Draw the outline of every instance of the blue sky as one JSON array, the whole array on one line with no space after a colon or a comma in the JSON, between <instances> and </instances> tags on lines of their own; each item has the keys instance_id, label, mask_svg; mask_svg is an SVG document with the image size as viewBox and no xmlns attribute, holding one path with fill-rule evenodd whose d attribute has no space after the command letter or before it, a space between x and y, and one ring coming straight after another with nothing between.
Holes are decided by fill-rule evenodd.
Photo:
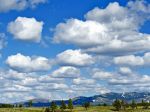
<instances>
[{"instance_id":1,"label":"blue sky","mask_svg":"<svg viewBox=\"0 0 150 112\"><path fill-rule=\"evenodd\" d=\"M112 0L35 0L0 0L0 52L1 56L0 71L0 96L0 102L13 102L22 101L35 98L64 99L66 99L82 95L84 96L88 96L110 92L119 92L142 91L149 91L150 73L149 67L150 67L150 28L150 5L148 0L142 1L136 0L132 1Z\"/></svg>"}]
</instances>

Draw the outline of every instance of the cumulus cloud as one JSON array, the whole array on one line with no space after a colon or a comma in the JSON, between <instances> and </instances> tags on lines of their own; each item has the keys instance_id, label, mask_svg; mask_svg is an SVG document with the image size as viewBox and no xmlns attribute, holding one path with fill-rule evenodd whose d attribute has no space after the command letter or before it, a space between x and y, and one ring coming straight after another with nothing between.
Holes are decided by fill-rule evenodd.
<instances>
[{"instance_id":1,"label":"cumulus cloud","mask_svg":"<svg viewBox=\"0 0 150 112\"><path fill-rule=\"evenodd\" d=\"M68 66L64 66L66 67L61 67L58 69L54 71L53 72L51 75L52 77L61 78L76 78L80 76L80 70L74 67Z\"/></svg>"},{"instance_id":2,"label":"cumulus cloud","mask_svg":"<svg viewBox=\"0 0 150 112\"><path fill-rule=\"evenodd\" d=\"M117 39L115 39L110 42L109 43L102 46L99 46L86 49L84 51L92 53L100 54L105 55L109 55L116 56L120 55L135 54L140 53L146 51L150 50L149 49L148 45L149 47L150 45L149 46L150 36L148 35L142 35L144 36L139 36L137 40L135 39L134 41L130 41L130 43L128 39L128 41L124 41ZM131 37L134 37L134 35L131 35Z\"/></svg>"},{"instance_id":3,"label":"cumulus cloud","mask_svg":"<svg viewBox=\"0 0 150 112\"><path fill-rule=\"evenodd\" d=\"M51 65L50 60L44 57L37 56L35 57L26 56L19 53L18 54L9 56L6 61L6 64L10 67L16 70L23 71L23 72L27 72L42 71L46 71L50 69L51 67Z\"/></svg>"},{"instance_id":4,"label":"cumulus cloud","mask_svg":"<svg viewBox=\"0 0 150 112\"><path fill-rule=\"evenodd\" d=\"M64 80L64 79L57 77L59 78L53 77L50 75L43 75L39 77L38 80L40 83L58 83L62 82L63 84Z\"/></svg>"},{"instance_id":5,"label":"cumulus cloud","mask_svg":"<svg viewBox=\"0 0 150 112\"><path fill-rule=\"evenodd\" d=\"M92 73L92 78L96 79L97 81L101 81L102 83L100 84L105 85L105 87L110 89L111 91L115 91L115 92L119 90L117 89L120 89L119 92L126 91L145 91L150 90L146 87L149 87L150 83L149 82L150 78L149 74L140 74L133 71L128 67L120 67L120 68L117 72L117 70L111 72L99 70L98 69L94 70L93 75ZM131 88L133 89L130 89Z\"/></svg>"},{"instance_id":6,"label":"cumulus cloud","mask_svg":"<svg viewBox=\"0 0 150 112\"><path fill-rule=\"evenodd\" d=\"M72 94L75 92L77 96L78 95L79 96L83 94L87 94L85 93L89 94L89 91L94 91L96 93L100 94L104 94L109 92L111 91L107 88L99 84L90 85L92 84L88 85L84 84L86 85L79 85L81 86L77 85L72 85L71 87L72 91L73 89Z\"/></svg>"},{"instance_id":7,"label":"cumulus cloud","mask_svg":"<svg viewBox=\"0 0 150 112\"><path fill-rule=\"evenodd\" d=\"M61 93L66 90L69 90L68 84L67 86L62 79L54 78L47 74L45 75L40 75L37 73L24 73L12 70L1 70L0 73L0 84L1 82L0 88L1 96L0 94L1 102L6 103L15 102L32 99L35 98L41 98L42 95L44 94L44 96L42 98L49 98L47 96L51 97L53 98L54 96L52 94L54 91L56 95L54 99L59 97L56 97L60 92L61 90ZM3 94L5 94L10 95L5 98L1 97L6 95ZM22 94L26 96L23 98L18 94ZM12 94L13 96L13 97L11 96ZM19 96L14 96L17 95Z\"/></svg>"},{"instance_id":8,"label":"cumulus cloud","mask_svg":"<svg viewBox=\"0 0 150 112\"><path fill-rule=\"evenodd\" d=\"M13 38L26 41L30 41L39 42L41 39L41 35L43 27L43 22L40 22L35 19L35 18L19 17L14 21L10 22L8 25L8 31L15 37Z\"/></svg>"},{"instance_id":9,"label":"cumulus cloud","mask_svg":"<svg viewBox=\"0 0 150 112\"><path fill-rule=\"evenodd\" d=\"M67 50L57 55L56 57L58 61L58 63L60 63L62 65L78 66L82 67L80 66L85 66L90 65L94 63L94 60L92 56L88 54L80 52L82 51L80 50L74 50L68 49L70 50Z\"/></svg>"},{"instance_id":10,"label":"cumulus cloud","mask_svg":"<svg viewBox=\"0 0 150 112\"><path fill-rule=\"evenodd\" d=\"M121 86L125 85L123 86L127 85L128 86L129 85L131 87L137 87L134 89L138 89L140 87L145 87L149 85L150 85L149 80L150 82L150 76L148 75L141 75L137 74L132 76L128 77L130 76L126 77L116 78L109 80L109 84L116 85L121 85Z\"/></svg>"},{"instance_id":11,"label":"cumulus cloud","mask_svg":"<svg viewBox=\"0 0 150 112\"><path fill-rule=\"evenodd\" d=\"M83 21L76 19L71 19L69 20L65 23L61 23L56 26L54 37L54 42L58 43L62 42L67 43L71 44L70 43L85 47L101 44L106 43L112 38L108 37L107 36L107 30L104 25L101 24L97 22L93 21Z\"/></svg>"},{"instance_id":12,"label":"cumulus cloud","mask_svg":"<svg viewBox=\"0 0 150 112\"><path fill-rule=\"evenodd\" d=\"M33 7L33 8L37 6L39 4L44 3L48 0L0 0L0 12L7 12L11 10L15 10L20 11L25 9L29 7Z\"/></svg>"},{"instance_id":13,"label":"cumulus cloud","mask_svg":"<svg viewBox=\"0 0 150 112\"><path fill-rule=\"evenodd\" d=\"M113 74L108 72L102 71L98 70L100 71L95 71L92 77L95 79L103 79L101 80L105 79L109 79L115 76Z\"/></svg>"},{"instance_id":14,"label":"cumulus cloud","mask_svg":"<svg viewBox=\"0 0 150 112\"><path fill-rule=\"evenodd\" d=\"M142 56L129 55L125 56L115 57L114 59L114 63L118 65L122 65L135 66L149 66L150 64L149 65L150 61L150 58L149 60L150 54L148 51L147 53L146 53Z\"/></svg>"},{"instance_id":15,"label":"cumulus cloud","mask_svg":"<svg viewBox=\"0 0 150 112\"><path fill-rule=\"evenodd\" d=\"M117 64L131 65L134 66L139 65L143 65L144 64L144 60L139 56L129 55L130 56L126 56L116 57L114 59L114 63Z\"/></svg>"},{"instance_id":16,"label":"cumulus cloud","mask_svg":"<svg viewBox=\"0 0 150 112\"><path fill-rule=\"evenodd\" d=\"M128 75L132 74L132 70L128 67L120 67L119 72L122 74L127 74L125 75L130 74Z\"/></svg>"},{"instance_id":17,"label":"cumulus cloud","mask_svg":"<svg viewBox=\"0 0 150 112\"><path fill-rule=\"evenodd\" d=\"M95 80L91 79L81 78L75 78L77 79L73 79L73 84L78 85L91 85L95 84Z\"/></svg>"},{"instance_id":18,"label":"cumulus cloud","mask_svg":"<svg viewBox=\"0 0 150 112\"><path fill-rule=\"evenodd\" d=\"M56 64L55 69L48 71L49 73L42 75L42 72L37 71L46 71L51 68L51 64L50 60L44 57L37 56L31 57L20 54L12 55L7 58L6 63L12 70L5 71L0 71L0 91L2 95L0 96L2 101L4 101L7 94L9 101L14 101L13 98L20 100L21 97L25 95L27 97L25 99L33 98L43 96L56 98L56 96L60 99L70 95L74 97L74 96L85 95L89 95L89 90L91 94L100 93L105 93L113 91L121 92L126 91L142 90L146 91L150 85L150 77L148 73L137 73L141 70L145 69L145 65L149 67L150 63L150 52L149 54L150 46L150 35L140 32L140 28L143 23L149 19L150 9L150 5L148 5L143 1L129 1L126 6L120 6L118 2L111 3L103 9L97 7L87 13L84 20L74 19L69 19L63 23L59 23L56 27L54 31L53 42L58 43L72 44L77 46L78 50L73 50L69 49L58 54L55 59ZM43 23L38 21L33 18L28 18L18 17L15 21L10 23L8 26L8 31L13 34L16 39L38 42L40 41L42 31ZM34 7L40 3L45 3L45 0L28 0L30 3L30 7ZM36 30L34 27L30 27L30 25L36 26ZM136 70L137 65L139 69ZM12 10L18 10L16 9L9 9ZM22 93L23 95L19 94Z\"/></svg>"},{"instance_id":19,"label":"cumulus cloud","mask_svg":"<svg viewBox=\"0 0 150 112\"><path fill-rule=\"evenodd\" d=\"M137 53L149 50L150 42L150 35L148 34L144 34L139 32L140 27L145 21L149 19L149 12L144 10L149 10L150 5L145 5L144 2L140 1L141 2L135 2L131 3L131 1L126 7L120 6L118 2L110 3L106 8L102 9L97 7L90 11L85 15L85 21L80 20L76 19L70 19L65 22L66 23L61 23L56 26L53 39L54 41L59 43L61 42L69 44L74 44L80 47L86 51L87 52L102 54L109 55L120 55ZM142 7L142 9L138 9L138 7ZM137 7L133 6L137 4L138 5Z\"/></svg>"},{"instance_id":20,"label":"cumulus cloud","mask_svg":"<svg viewBox=\"0 0 150 112\"><path fill-rule=\"evenodd\" d=\"M137 26L140 21L139 22L136 18L135 20L136 15L133 14L135 13L129 13L130 8L120 6L118 2L113 2L115 3L110 3L105 9L101 9L97 7L87 13L85 16L87 20L92 20L97 21L104 24L109 28L110 28L111 31L116 30L133 30L133 29L137 30Z\"/></svg>"}]
</instances>

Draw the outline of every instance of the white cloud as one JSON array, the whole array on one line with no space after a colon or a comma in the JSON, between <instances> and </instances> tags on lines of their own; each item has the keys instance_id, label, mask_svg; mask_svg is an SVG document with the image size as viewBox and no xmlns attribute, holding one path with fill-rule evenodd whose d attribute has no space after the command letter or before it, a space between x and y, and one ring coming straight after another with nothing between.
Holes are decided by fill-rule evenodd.
<instances>
[{"instance_id":1,"label":"white cloud","mask_svg":"<svg viewBox=\"0 0 150 112\"><path fill-rule=\"evenodd\" d=\"M61 23L57 25L54 31L53 41L57 43L61 43L72 44L76 45L79 50L67 50L57 55L55 59L56 63L55 69L59 65L62 65L55 70L54 70L47 74L42 75L42 72L37 71L46 71L51 68L51 64L50 60L44 57L35 56L35 57L26 56L21 54L12 55L7 58L6 62L13 70L4 71L0 71L0 90L1 94L0 97L1 101L6 101L6 97L8 102L16 101L25 100L42 97L49 98L56 98L61 99L67 96L71 95L71 97L82 95L86 96L86 95L98 93L105 93L113 91L118 92L140 90L146 91L150 85L150 77L148 73L138 73L138 72L148 68L150 64L150 52L149 54L150 46L150 35L142 33L139 30L141 26L149 17L149 6L142 1L130 1L126 7L120 6L117 2L111 3L105 8L101 9L99 8L95 8L87 13L85 16L85 20L71 19L67 20L65 23ZM16 39L26 40L31 41L39 42L41 37L43 23L38 21L33 18L28 18L18 17L13 23L17 27L12 27L12 33ZM3 11L16 10L22 10L29 6L33 8L40 3L45 3L45 0L29 0L30 5L20 7L23 9L13 8L3 9ZM33 31L30 26L33 21L41 26L41 30L34 29ZM23 19L31 21L28 24ZM81 77L83 72L85 78ZM34 31L37 31L36 37ZM9 26L8 27L8 31L10 31ZM19 34L23 32L24 35ZM2 10L0 7L0 13ZM32 31L32 34L28 33ZM87 74L91 72L91 75ZM18 5L15 6L19 7Z\"/></svg>"},{"instance_id":2,"label":"white cloud","mask_svg":"<svg viewBox=\"0 0 150 112\"><path fill-rule=\"evenodd\" d=\"M136 0L138 1L129 1L128 3L128 7L132 8L131 9L131 10L141 12L141 11L146 13L150 13L150 3L149 5L146 1L142 0L144 1L140 1ZM146 6L148 7L145 7Z\"/></svg>"},{"instance_id":3,"label":"white cloud","mask_svg":"<svg viewBox=\"0 0 150 112\"><path fill-rule=\"evenodd\" d=\"M7 12L11 10L15 10L20 11L25 9L29 7L33 7L33 8L37 6L39 4L44 3L48 0L0 0L0 12Z\"/></svg>"},{"instance_id":4,"label":"white cloud","mask_svg":"<svg viewBox=\"0 0 150 112\"><path fill-rule=\"evenodd\" d=\"M149 80L150 82L150 76L148 75L143 75L135 74L137 75L133 74L135 75L131 75L127 77L124 77L114 78L108 81L109 84L114 85L121 85L125 87L125 85L128 86L129 85L131 87L136 87L133 89L138 89L140 87L144 87L145 85L145 87L149 85L150 85ZM145 89L147 89L146 87Z\"/></svg>"},{"instance_id":5,"label":"white cloud","mask_svg":"<svg viewBox=\"0 0 150 112\"><path fill-rule=\"evenodd\" d=\"M69 44L74 44L78 46L82 49L87 52L94 53L109 55L124 55L142 52L150 50L149 45L150 47L150 35L148 34L140 33L139 31L140 27L145 21L149 19L149 13L144 10L149 9L150 5L145 5L141 0L139 3L135 2L131 3L125 7L121 6L117 2L111 3L105 8L104 9L96 8L88 12L85 16L86 21L82 21L77 19L71 19L67 21L65 22L67 23L61 23L56 26L54 35L53 37L54 41L59 43L61 42ZM140 5L136 8L135 6L136 4ZM138 7L142 7L142 9L138 9Z\"/></svg>"},{"instance_id":6,"label":"white cloud","mask_svg":"<svg viewBox=\"0 0 150 112\"><path fill-rule=\"evenodd\" d=\"M122 74L128 75L127 74L129 75L132 74L132 70L130 68L126 67L120 67L119 72Z\"/></svg>"},{"instance_id":7,"label":"white cloud","mask_svg":"<svg viewBox=\"0 0 150 112\"><path fill-rule=\"evenodd\" d=\"M116 64L129 65L134 66L139 65L143 65L144 64L144 60L139 56L129 55L127 56L115 57L114 60L115 65Z\"/></svg>"},{"instance_id":8,"label":"white cloud","mask_svg":"<svg viewBox=\"0 0 150 112\"><path fill-rule=\"evenodd\" d=\"M39 77L38 80L40 83L59 83L64 81L65 80L61 78L57 78L50 76L52 75L43 75Z\"/></svg>"},{"instance_id":9,"label":"white cloud","mask_svg":"<svg viewBox=\"0 0 150 112\"><path fill-rule=\"evenodd\" d=\"M52 93L52 91L56 92L59 91L63 91L67 89L68 89L68 85L67 85L63 83L43 83L39 85L34 87L35 90L46 91L51 91Z\"/></svg>"},{"instance_id":10,"label":"white cloud","mask_svg":"<svg viewBox=\"0 0 150 112\"><path fill-rule=\"evenodd\" d=\"M110 90L106 88L99 84L89 85L91 84L87 85L86 84L84 85L79 85L81 86L77 85L71 85L71 91L72 89L71 93L73 93L71 94L76 93L77 96L81 96L82 94L86 95L84 94L89 93L89 91L94 92L94 95L96 93L100 94L104 94L110 92Z\"/></svg>"},{"instance_id":11,"label":"white cloud","mask_svg":"<svg viewBox=\"0 0 150 112\"><path fill-rule=\"evenodd\" d=\"M103 79L101 80L105 79L109 79L114 77L114 74L110 73L111 72L99 71L95 71L95 72L92 77L95 79Z\"/></svg>"},{"instance_id":12,"label":"white cloud","mask_svg":"<svg viewBox=\"0 0 150 112\"><path fill-rule=\"evenodd\" d=\"M26 41L30 41L39 42L41 39L41 35L43 27L43 22L40 22L38 21L34 18L19 17L14 21L10 22L8 26L8 30L12 35L13 33L14 38L17 39Z\"/></svg>"},{"instance_id":13,"label":"white cloud","mask_svg":"<svg viewBox=\"0 0 150 112\"><path fill-rule=\"evenodd\" d=\"M23 72L27 72L42 71L46 71L50 69L51 67L51 65L50 60L44 57L35 57L25 56L19 53L18 54L9 56L6 61L6 64L10 66L12 68L16 70L23 71Z\"/></svg>"},{"instance_id":14,"label":"white cloud","mask_svg":"<svg viewBox=\"0 0 150 112\"><path fill-rule=\"evenodd\" d=\"M106 25L110 30L110 31L115 30L126 30L137 29L137 24L139 21L137 22L134 18L135 15L131 15L134 13L130 13L128 12L129 10L128 8L120 6L119 3L115 2L114 3L110 3L105 9L101 9L97 7L87 13L85 16L87 20L92 20L97 21Z\"/></svg>"},{"instance_id":15,"label":"white cloud","mask_svg":"<svg viewBox=\"0 0 150 112\"><path fill-rule=\"evenodd\" d=\"M133 72L130 68L126 67L121 67L118 72L107 72L102 71L105 73L104 76L104 78L102 74L97 76L98 77L92 77L95 78L98 80L100 79L100 80L105 82L110 88L113 88L110 90L116 89L118 86L120 89L123 88L125 89L125 87L127 91L129 91L139 90L140 87L145 88L146 91L147 89L146 87L150 85L149 80L150 82L150 76L145 74L139 74L135 72ZM106 76L107 76L109 77L105 77L105 75L106 73L109 74L111 74L110 78L107 74ZM132 88L132 90L129 89L128 87ZM103 77L100 77L101 76Z\"/></svg>"},{"instance_id":16,"label":"white cloud","mask_svg":"<svg viewBox=\"0 0 150 112\"><path fill-rule=\"evenodd\" d=\"M26 73L20 73L16 71L12 70L9 70L5 73L8 74L2 77L6 77L4 78L11 80L21 80L26 78Z\"/></svg>"},{"instance_id":17,"label":"white cloud","mask_svg":"<svg viewBox=\"0 0 150 112\"><path fill-rule=\"evenodd\" d=\"M138 35L134 36L136 35L130 35L130 37L135 37L137 36L138 38L133 39L135 40L130 40L130 39L125 41L117 39L115 39L102 46L92 47L84 50L84 51L92 53L100 54L109 55L113 55L115 56L120 55L135 54L150 50L150 48L147 46L150 46L150 37L149 35L139 34L139 36Z\"/></svg>"},{"instance_id":18,"label":"white cloud","mask_svg":"<svg viewBox=\"0 0 150 112\"><path fill-rule=\"evenodd\" d=\"M78 66L85 66L90 65L94 63L94 60L91 55L85 54L87 53L82 53L81 50L73 50L69 49L71 50L67 50L57 55L58 64L59 63L63 65Z\"/></svg>"},{"instance_id":19,"label":"white cloud","mask_svg":"<svg viewBox=\"0 0 150 112\"><path fill-rule=\"evenodd\" d=\"M69 44L75 44L83 47L87 47L91 46L96 45L107 43L107 41L109 41L112 39L109 37L107 37L107 30L104 25L101 24L97 22L93 21L83 21L76 19L70 19L65 23L61 23L56 26L54 37L54 42L58 43L63 42Z\"/></svg>"},{"instance_id":20,"label":"white cloud","mask_svg":"<svg viewBox=\"0 0 150 112\"><path fill-rule=\"evenodd\" d=\"M48 75L41 75L37 73L23 73L12 70L2 70L4 71L0 71L0 83L1 83L0 87L0 91L1 95L0 94L1 102L9 102L7 103L14 102L12 103L16 102L23 101L35 98L41 98L41 95L41 94L47 95L42 97L46 99L49 97L47 97L45 96L53 97L52 94L53 93L55 92L55 96L60 95L60 90L62 94L65 90L69 90L67 85L64 82L64 80L56 78L53 78ZM7 98L6 98L1 97L6 95L6 94L8 95ZM20 96L19 94L22 94L26 96L24 97ZM56 97L53 99L57 98L59 97ZM38 93L42 93L40 94ZM12 94L9 94L10 93ZM60 100L60 97L59 98Z\"/></svg>"},{"instance_id":21,"label":"white cloud","mask_svg":"<svg viewBox=\"0 0 150 112\"><path fill-rule=\"evenodd\" d=\"M76 78L80 76L80 70L74 67L68 66L63 66L65 67L60 67L60 68L54 71L53 72L51 75L52 77L61 78Z\"/></svg>"},{"instance_id":22,"label":"white cloud","mask_svg":"<svg viewBox=\"0 0 150 112\"><path fill-rule=\"evenodd\" d=\"M114 63L118 65L122 65L135 66L149 66L150 65L150 61L149 56L150 58L150 53L148 52L146 53L142 56L129 55L125 56L115 57L114 59Z\"/></svg>"},{"instance_id":23,"label":"white cloud","mask_svg":"<svg viewBox=\"0 0 150 112\"><path fill-rule=\"evenodd\" d=\"M95 84L95 80L91 79L81 78L75 78L77 79L73 79L73 84L78 85L91 85Z\"/></svg>"}]
</instances>

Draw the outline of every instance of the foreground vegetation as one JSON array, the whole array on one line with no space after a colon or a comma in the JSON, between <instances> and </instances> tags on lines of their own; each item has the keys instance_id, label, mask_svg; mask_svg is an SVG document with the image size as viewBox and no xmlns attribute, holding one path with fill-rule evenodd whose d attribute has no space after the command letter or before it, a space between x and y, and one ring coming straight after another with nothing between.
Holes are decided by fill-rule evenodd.
<instances>
[{"instance_id":1,"label":"foreground vegetation","mask_svg":"<svg viewBox=\"0 0 150 112\"><path fill-rule=\"evenodd\" d=\"M0 104L0 112L150 112L150 103L143 100L142 99L141 103L136 103L133 99L131 103L124 102L126 101L116 99L112 104L111 106L104 104L96 106L91 106L89 102L85 102L82 106L74 106L73 103L72 99L69 99L67 103L67 105L62 99L61 103L62 104L58 106L54 101L52 101L50 106L46 108L33 108L32 105L32 101L29 101L28 105L25 107L24 108L22 104L17 105L5 104Z\"/></svg>"},{"instance_id":2,"label":"foreground vegetation","mask_svg":"<svg viewBox=\"0 0 150 112\"><path fill-rule=\"evenodd\" d=\"M118 112L113 109L115 108L111 106L92 106L86 110L84 107L73 107L75 108L71 111L74 112ZM0 112L45 112L45 108L0 108ZM150 109L142 109L142 107L138 107L138 108L133 110L129 108L125 110L120 110L119 112L150 112ZM63 112L71 112L69 111L71 110L67 109ZM61 112L61 109L57 109L56 112Z\"/></svg>"}]
</instances>

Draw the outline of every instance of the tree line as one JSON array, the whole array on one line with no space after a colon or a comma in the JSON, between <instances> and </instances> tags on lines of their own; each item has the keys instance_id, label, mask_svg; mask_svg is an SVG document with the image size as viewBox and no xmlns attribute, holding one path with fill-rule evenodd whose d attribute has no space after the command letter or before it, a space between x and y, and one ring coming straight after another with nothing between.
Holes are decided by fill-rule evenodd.
<instances>
[{"instance_id":1,"label":"tree line","mask_svg":"<svg viewBox=\"0 0 150 112\"><path fill-rule=\"evenodd\" d=\"M60 107L59 107L61 111L61 112L65 112L66 108L67 109L71 110L69 111L72 112L73 108L74 108L72 99L69 99L68 102L68 104L64 104L66 103L62 100L61 103ZM56 112L56 111L58 108L57 104L53 101L52 100L50 107L46 108L45 111L46 112Z\"/></svg>"},{"instance_id":2,"label":"tree line","mask_svg":"<svg viewBox=\"0 0 150 112\"><path fill-rule=\"evenodd\" d=\"M7 104L0 104L0 108L13 108L14 106L15 105Z\"/></svg>"},{"instance_id":3,"label":"tree line","mask_svg":"<svg viewBox=\"0 0 150 112\"><path fill-rule=\"evenodd\" d=\"M116 111L123 110L127 110L125 109L130 108L134 110L135 108L136 110L138 106L140 106L144 109L149 109L150 103L143 100L139 103L135 103L137 102L134 100L131 101L131 103L128 103L123 100L116 99L113 103L114 104L112 104Z\"/></svg>"},{"instance_id":4,"label":"tree line","mask_svg":"<svg viewBox=\"0 0 150 112\"><path fill-rule=\"evenodd\" d=\"M149 109L150 103L143 100L139 103L139 101L137 104L135 100L133 100L129 103L123 100L117 99L112 103L112 105L114 108L114 110L119 111L121 110L134 109L132 110L137 109L138 106L142 107L144 109ZM57 112L59 109L59 112L73 112L71 111L75 108L74 107L72 99L69 99L67 103L66 104L64 100L61 101L61 105L57 106L58 105L54 102L56 101L52 101L50 104L50 106L45 109L45 112ZM20 108L24 106L21 104L16 105L8 104L0 104L0 108L7 108L20 107ZM82 107L83 107L87 110L89 107L90 109L90 102L87 102L83 103ZM28 107L32 107L32 101L31 99L28 103ZM99 105L97 106L107 106L107 104L103 103L105 104Z\"/></svg>"}]
</instances>

